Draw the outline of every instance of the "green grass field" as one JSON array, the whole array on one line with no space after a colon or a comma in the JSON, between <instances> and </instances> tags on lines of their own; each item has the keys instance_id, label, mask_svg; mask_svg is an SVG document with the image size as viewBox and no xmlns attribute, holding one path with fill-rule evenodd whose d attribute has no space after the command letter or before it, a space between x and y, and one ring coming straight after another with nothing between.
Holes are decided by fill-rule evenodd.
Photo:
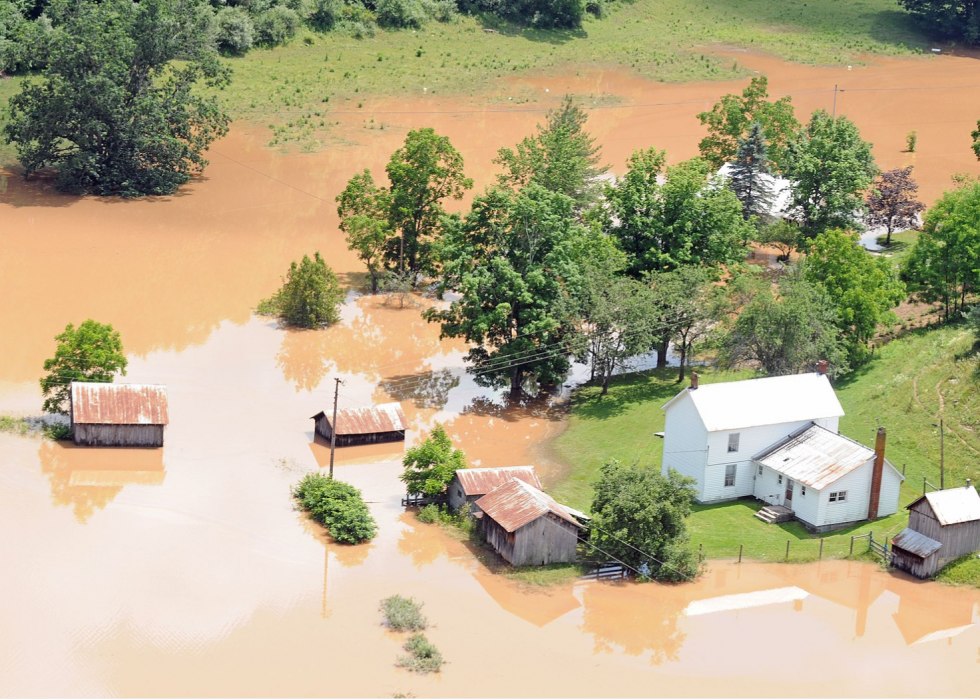
<instances>
[{"instance_id":1,"label":"green grass field","mask_svg":"<svg viewBox=\"0 0 980 699\"><path fill-rule=\"evenodd\" d=\"M869 364L835 385L846 414L840 421L841 433L871 446L878 423L888 428L887 458L898 468L907 470L900 504L906 505L922 493L923 477L939 487L939 429L933 426L943 416L946 426L946 485L980 477L980 402L976 388L980 369L972 334L960 326L915 332L882 347ZM571 467L567 475L548 489L558 500L587 511L591 497L591 486L602 463L610 457L659 469L663 442L653 435L665 426L661 406L681 388L675 383L676 373L646 372L618 378L604 398L595 387L582 388L573 397L567 430L551 445L556 457ZM819 556L820 541L797 524L767 525L752 516L761 504L749 500L697 507L690 521L692 546L702 546L708 558L733 558L743 544L746 558L784 561L787 539L790 543L790 561L811 560ZM907 524L907 514L902 510L898 514L824 536L824 557L848 555L851 536L873 532L877 541L894 535ZM704 383L745 378L750 374L719 373L705 368L700 371ZM867 542L855 544L855 552L867 550Z\"/></svg>"}]
</instances>

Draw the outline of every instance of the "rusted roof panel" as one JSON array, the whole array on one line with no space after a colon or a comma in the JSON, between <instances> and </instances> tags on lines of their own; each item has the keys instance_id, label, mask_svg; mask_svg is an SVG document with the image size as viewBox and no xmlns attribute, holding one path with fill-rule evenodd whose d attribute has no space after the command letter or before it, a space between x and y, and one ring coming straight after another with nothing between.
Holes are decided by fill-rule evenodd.
<instances>
[{"instance_id":1,"label":"rusted roof panel","mask_svg":"<svg viewBox=\"0 0 980 699\"><path fill-rule=\"evenodd\" d=\"M167 390L164 385L71 382L71 405L73 422L80 424L131 425L165 425L169 423Z\"/></svg>"},{"instance_id":2,"label":"rusted roof panel","mask_svg":"<svg viewBox=\"0 0 980 699\"><path fill-rule=\"evenodd\" d=\"M519 479L540 490L542 486L536 474L533 466L517 466L513 467L462 469L456 471L456 476L462 486L466 497L484 495L515 478Z\"/></svg>"},{"instance_id":3,"label":"rusted roof panel","mask_svg":"<svg viewBox=\"0 0 980 699\"><path fill-rule=\"evenodd\" d=\"M912 508L924 499L928 502L940 524L944 526L980 520L980 496L975 488L971 485L939 491L929 492L908 506L908 508Z\"/></svg>"},{"instance_id":4,"label":"rusted roof panel","mask_svg":"<svg viewBox=\"0 0 980 699\"><path fill-rule=\"evenodd\" d=\"M920 533L909 528L905 528L897 535L892 540L892 546L924 559L941 548L942 544Z\"/></svg>"},{"instance_id":5,"label":"rusted roof panel","mask_svg":"<svg viewBox=\"0 0 980 699\"><path fill-rule=\"evenodd\" d=\"M583 527L564 507L542 491L517 478L512 478L509 482L496 488L490 493L477 500L475 504L488 516L510 533L548 513L555 515L579 528Z\"/></svg>"},{"instance_id":6,"label":"rusted roof panel","mask_svg":"<svg viewBox=\"0 0 980 699\"><path fill-rule=\"evenodd\" d=\"M817 425L813 424L794 433L756 457L756 461L798 482L818 490L827 486L873 459L876 454L872 449Z\"/></svg>"},{"instance_id":7,"label":"rusted roof panel","mask_svg":"<svg viewBox=\"0 0 980 699\"><path fill-rule=\"evenodd\" d=\"M370 407L339 409L337 416L337 435L350 435L400 431L404 431L407 427L407 421L399 403L393 402ZM328 424L331 423L332 414L322 411L312 418L327 417Z\"/></svg>"}]
</instances>

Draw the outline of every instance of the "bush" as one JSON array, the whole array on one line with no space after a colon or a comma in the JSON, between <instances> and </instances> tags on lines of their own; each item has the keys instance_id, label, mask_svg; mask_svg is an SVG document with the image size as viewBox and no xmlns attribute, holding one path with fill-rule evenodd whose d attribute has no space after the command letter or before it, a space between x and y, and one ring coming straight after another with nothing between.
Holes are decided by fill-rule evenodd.
<instances>
[{"instance_id":1,"label":"bush","mask_svg":"<svg viewBox=\"0 0 980 699\"><path fill-rule=\"evenodd\" d=\"M377 532L377 526L362 498L360 491L346 483L332 479L319 473L308 473L294 488L293 495L314 520L324 525L338 543L354 544L374 538Z\"/></svg>"},{"instance_id":2,"label":"bush","mask_svg":"<svg viewBox=\"0 0 980 699\"><path fill-rule=\"evenodd\" d=\"M444 662L441 654L435 646L421 633L417 633L409 638L404 647L410 654L410 656L400 656L398 662L399 666L421 674L440 671L441 666Z\"/></svg>"},{"instance_id":3,"label":"bush","mask_svg":"<svg viewBox=\"0 0 980 699\"><path fill-rule=\"evenodd\" d=\"M915 152L917 148L917 131L913 129L908 132L906 136L906 141L907 151L911 153Z\"/></svg>"},{"instance_id":4,"label":"bush","mask_svg":"<svg viewBox=\"0 0 980 699\"><path fill-rule=\"evenodd\" d=\"M430 19L440 22L452 22L457 20L459 16L459 10L455 0L421 0L421 5L426 16Z\"/></svg>"},{"instance_id":5,"label":"bush","mask_svg":"<svg viewBox=\"0 0 980 699\"><path fill-rule=\"evenodd\" d=\"M378 0L375 7L377 22L380 26L388 28L419 28L427 21L427 16L419 0Z\"/></svg>"},{"instance_id":6,"label":"bush","mask_svg":"<svg viewBox=\"0 0 980 699\"><path fill-rule=\"evenodd\" d=\"M421 612L422 604L418 603L412 598L406 598L395 595L382 600L380 609L384 614L387 624L394 631L421 631L427 627L427 619Z\"/></svg>"},{"instance_id":7,"label":"bush","mask_svg":"<svg viewBox=\"0 0 980 699\"><path fill-rule=\"evenodd\" d=\"M417 515L417 519L421 522L428 524L432 524L441 521L443 516L443 513L439 506L434 504L430 504L421 507Z\"/></svg>"},{"instance_id":8,"label":"bush","mask_svg":"<svg viewBox=\"0 0 980 699\"><path fill-rule=\"evenodd\" d=\"M287 7L275 6L259 15L255 21L255 33L258 43L268 46L277 46L285 43L295 35L300 26L301 20L297 12Z\"/></svg>"},{"instance_id":9,"label":"bush","mask_svg":"<svg viewBox=\"0 0 980 699\"><path fill-rule=\"evenodd\" d=\"M254 39L254 24L247 11L241 7L226 7L218 11L215 19L216 33L216 41L219 48L234 54L244 54L252 47Z\"/></svg>"},{"instance_id":10,"label":"bush","mask_svg":"<svg viewBox=\"0 0 980 699\"><path fill-rule=\"evenodd\" d=\"M343 303L344 294L334 273L317 252L312 260L306 254L299 265L293 262L282 287L273 297L260 301L256 310L261 315L276 315L282 322L307 328L313 328L339 321L339 306Z\"/></svg>"},{"instance_id":11,"label":"bush","mask_svg":"<svg viewBox=\"0 0 980 699\"><path fill-rule=\"evenodd\" d=\"M313 0L309 20L310 24L316 29L322 31L326 31L332 29L340 21L345 5L344 0Z\"/></svg>"},{"instance_id":12,"label":"bush","mask_svg":"<svg viewBox=\"0 0 980 699\"><path fill-rule=\"evenodd\" d=\"M61 422L47 423L42 430L45 436L53 440L67 440L73 438L73 430L70 424Z\"/></svg>"}]
</instances>

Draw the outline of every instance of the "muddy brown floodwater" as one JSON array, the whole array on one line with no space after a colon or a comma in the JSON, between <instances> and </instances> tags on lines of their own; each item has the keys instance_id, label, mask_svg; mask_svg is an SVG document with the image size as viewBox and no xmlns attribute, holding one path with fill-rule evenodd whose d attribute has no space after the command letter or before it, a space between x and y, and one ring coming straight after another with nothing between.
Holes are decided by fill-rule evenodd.
<instances>
[{"instance_id":1,"label":"muddy brown floodwater","mask_svg":"<svg viewBox=\"0 0 980 699\"><path fill-rule=\"evenodd\" d=\"M530 591L491 573L465 544L403 512L397 475L402 444L340 451L338 476L362 488L381 529L378 538L363 547L340 547L293 509L288 490L303 472L325 465L325 446L313 439L311 415L329 406L333 376L344 377L341 405L400 400L410 421L408 444L441 421L477 465L536 463L548 484L562 472L540 447L561 430L560 413L545 400L512 406L465 375L462 343L440 340L437 328L421 321L418 308L387 308L379 298L350 294L339 325L324 331L284 331L249 310L273 290L290 261L318 249L351 284L361 269L337 232L333 199L355 169L380 169L408 128L430 125L453 138L480 188L493 178L493 152L530 132L541 113L452 113L474 107L441 98L381 103L385 131L364 129L358 116L337 128L351 142L316 155L282 155L263 148L264 131L240 125L213 149L207 174L172 197L132 201L69 197L10 174L0 207L0 412L37 413L41 403L36 381L64 324L91 317L116 325L130 357L129 380L169 385L172 420L163 450L84 449L0 433L0 695L388 695L400 692L438 696L767 695L975 695L980 672L979 594L921 583L862 564L839 562L793 566L718 563L696 584L672 587L584 583ZM884 168L913 162L927 201L939 194L954 171L976 171L969 140L977 106L980 61L949 57L848 69L809 68L742 54L738 62L769 74L773 93L794 92L799 112L832 105L834 83L840 86L837 109L857 121ZM502 82L497 91L540 92L544 107L566 90L601 97L600 104L635 105L591 112L589 125L615 171L635 147L662 146L674 161L694 155L701 132L693 114L745 82L661 86L619 72L597 72ZM378 601L395 592L422 600L434 625L429 634L450 662L441 674L421 678L394 667L402 639L379 626ZM902 154L905 133L919 130L919 153Z\"/></svg>"}]
</instances>

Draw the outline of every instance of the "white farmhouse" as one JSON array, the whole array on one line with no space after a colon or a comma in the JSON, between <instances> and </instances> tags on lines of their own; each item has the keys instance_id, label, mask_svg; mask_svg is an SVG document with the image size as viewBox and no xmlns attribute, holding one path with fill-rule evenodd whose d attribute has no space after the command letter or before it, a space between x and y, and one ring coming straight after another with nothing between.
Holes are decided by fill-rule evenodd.
<instances>
[{"instance_id":1,"label":"white farmhouse","mask_svg":"<svg viewBox=\"0 0 980 699\"><path fill-rule=\"evenodd\" d=\"M697 500L705 504L750 497L760 499L768 505L757 515L766 521L782 521L795 518L813 531L823 531L866 519L893 514L898 511L899 491L903 477L884 457L885 431L881 427L874 450L838 434L838 420L844 413L826 374L826 364L822 362L818 372L698 386L697 376L692 374L692 384L663 406L666 413L662 472L672 469L697 480Z\"/></svg>"}]
</instances>

